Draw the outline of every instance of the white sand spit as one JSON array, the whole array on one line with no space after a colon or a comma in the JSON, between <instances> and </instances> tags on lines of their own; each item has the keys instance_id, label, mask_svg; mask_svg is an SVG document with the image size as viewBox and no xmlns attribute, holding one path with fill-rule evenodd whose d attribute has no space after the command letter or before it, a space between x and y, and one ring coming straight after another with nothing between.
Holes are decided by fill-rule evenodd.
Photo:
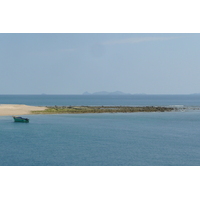
<instances>
[{"instance_id":1,"label":"white sand spit","mask_svg":"<svg viewBox=\"0 0 200 200\"><path fill-rule=\"evenodd\" d=\"M23 105L13 104L0 104L0 116L4 116L21 115L27 115L31 114L31 111L41 111L46 109L46 107L34 106Z\"/></svg>"}]
</instances>

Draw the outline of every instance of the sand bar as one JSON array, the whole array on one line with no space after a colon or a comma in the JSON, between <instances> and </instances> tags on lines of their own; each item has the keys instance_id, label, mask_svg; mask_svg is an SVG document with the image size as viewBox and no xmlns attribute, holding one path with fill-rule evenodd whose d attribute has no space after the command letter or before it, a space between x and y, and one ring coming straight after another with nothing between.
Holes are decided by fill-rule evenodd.
<instances>
[{"instance_id":1,"label":"sand bar","mask_svg":"<svg viewBox=\"0 0 200 200\"><path fill-rule=\"evenodd\" d=\"M13 104L0 104L0 116L5 116L22 115L26 115L33 114L30 112L35 111L42 111L46 109L46 107L34 106L23 105Z\"/></svg>"}]
</instances>

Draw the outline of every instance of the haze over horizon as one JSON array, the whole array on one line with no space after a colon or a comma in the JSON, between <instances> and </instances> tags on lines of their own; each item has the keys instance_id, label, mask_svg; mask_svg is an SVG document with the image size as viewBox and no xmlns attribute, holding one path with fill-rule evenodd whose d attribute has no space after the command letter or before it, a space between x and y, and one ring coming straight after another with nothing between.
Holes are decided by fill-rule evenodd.
<instances>
[{"instance_id":1,"label":"haze over horizon","mask_svg":"<svg viewBox=\"0 0 200 200\"><path fill-rule=\"evenodd\" d=\"M145 33L141 34L119 34L115 33L105 34L87 33L33 34L6 34L0 34L0 63L1 67L0 80L0 94L81 94L87 91L91 93L102 91L114 92L115 91L121 91L125 93L136 94L189 94L200 93L199 85L200 63L199 50L200 34L149 34Z\"/></svg>"}]
</instances>

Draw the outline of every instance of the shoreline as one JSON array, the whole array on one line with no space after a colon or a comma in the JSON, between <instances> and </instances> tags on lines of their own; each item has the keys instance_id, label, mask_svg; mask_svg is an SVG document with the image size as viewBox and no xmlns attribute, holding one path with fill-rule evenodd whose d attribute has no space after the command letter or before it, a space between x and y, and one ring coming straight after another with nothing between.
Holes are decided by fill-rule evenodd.
<instances>
[{"instance_id":1,"label":"shoreline","mask_svg":"<svg viewBox=\"0 0 200 200\"><path fill-rule=\"evenodd\" d=\"M39 111L32 111L33 114L75 114L94 113L124 113L143 112L165 112L176 111L177 109L172 107L156 106L143 106L137 107L131 106L47 106L45 110Z\"/></svg>"},{"instance_id":2,"label":"shoreline","mask_svg":"<svg viewBox=\"0 0 200 200\"><path fill-rule=\"evenodd\" d=\"M167 112L174 111L178 110L176 108L159 106L143 106L139 107L127 106L45 106L32 106L17 104L0 104L0 116L8 116L23 115L44 114L66 114L97 113L123 113L144 112Z\"/></svg>"},{"instance_id":3,"label":"shoreline","mask_svg":"<svg viewBox=\"0 0 200 200\"><path fill-rule=\"evenodd\" d=\"M179 109L175 107L155 106L103 106L31 106L19 104L0 104L0 116L7 116L24 115L45 114L71 114L102 113L124 113L143 112L163 112L178 111Z\"/></svg>"}]
</instances>

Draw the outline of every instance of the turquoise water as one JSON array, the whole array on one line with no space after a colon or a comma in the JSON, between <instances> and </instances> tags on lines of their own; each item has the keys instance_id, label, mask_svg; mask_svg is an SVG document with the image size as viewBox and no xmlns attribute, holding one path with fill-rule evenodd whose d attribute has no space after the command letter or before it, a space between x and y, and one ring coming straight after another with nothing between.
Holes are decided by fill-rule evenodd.
<instances>
[{"instance_id":1,"label":"turquoise water","mask_svg":"<svg viewBox=\"0 0 200 200\"><path fill-rule=\"evenodd\" d=\"M144 113L84 114L40 115L36 115L24 116L30 118L30 123L14 123L12 117L8 116L0 116L0 165L3 166L189 166L200 165L200 111L196 110L192 110L184 112ZM199 106L191 100L187 101L176 98L176 102L180 102L179 105L183 105L194 106ZM38 103L46 100L34 98L34 105L42 105ZM60 100L55 103L55 100L49 99L48 101L56 105ZM14 101L12 96L7 97L10 101ZM171 106L173 101L166 100ZM15 95L15 99L19 98L18 102L21 97ZM104 99L104 101L112 101L109 99ZM87 101L92 103L92 98ZM117 98L117 102L122 101ZM80 106L84 102L79 102ZM75 101L80 101L80 98ZM59 99L58 96L54 97ZM130 102L130 99L126 100Z\"/></svg>"}]
</instances>

